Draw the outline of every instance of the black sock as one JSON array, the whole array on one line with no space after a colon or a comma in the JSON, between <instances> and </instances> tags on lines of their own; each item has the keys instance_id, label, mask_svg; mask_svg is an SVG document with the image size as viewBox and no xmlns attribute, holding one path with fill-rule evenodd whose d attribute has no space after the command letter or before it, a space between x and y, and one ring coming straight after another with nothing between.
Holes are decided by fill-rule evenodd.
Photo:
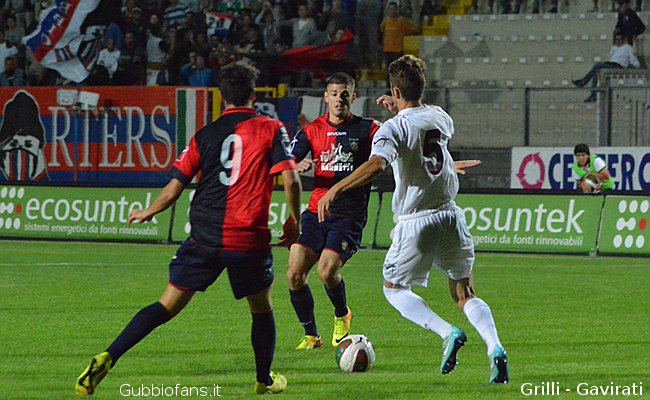
<instances>
[{"instance_id":1,"label":"black sock","mask_svg":"<svg viewBox=\"0 0 650 400\"><path fill-rule=\"evenodd\" d=\"M252 313L252 323L251 340L255 355L257 378L257 382L262 382L269 386L274 383L270 376L270 370L274 354L276 339L276 330L273 311L266 313Z\"/></svg>"},{"instance_id":2,"label":"black sock","mask_svg":"<svg viewBox=\"0 0 650 400\"><path fill-rule=\"evenodd\" d=\"M306 335L315 336L319 336L318 333L314 315L314 300L312 294L308 285L305 285L302 289L296 290L289 290L291 302L300 322L304 329Z\"/></svg>"},{"instance_id":3,"label":"black sock","mask_svg":"<svg viewBox=\"0 0 650 400\"><path fill-rule=\"evenodd\" d=\"M347 315L348 311L346 299L345 284L342 277L341 280L335 288L331 290L325 286L325 290L333 305L335 309L335 317L342 317Z\"/></svg>"},{"instance_id":4,"label":"black sock","mask_svg":"<svg viewBox=\"0 0 650 400\"><path fill-rule=\"evenodd\" d=\"M171 319L170 315L166 308L158 302L154 303L141 309L132 319L110 346L105 350L113 357L112 365L114 365L120 357L157 327L165 323Z\"/></svg>"}]
</instances>

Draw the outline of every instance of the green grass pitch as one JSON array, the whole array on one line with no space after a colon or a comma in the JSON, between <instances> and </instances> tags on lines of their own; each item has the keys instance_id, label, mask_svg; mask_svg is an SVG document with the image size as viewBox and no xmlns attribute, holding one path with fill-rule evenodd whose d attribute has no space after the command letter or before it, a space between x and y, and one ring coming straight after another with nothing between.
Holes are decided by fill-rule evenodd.
<instances>
[{"instance_id":1,"label":"green grass pitch","mask_svg":"<svg viewBox=\"0 0 650 400\"><path fill-rule=\"evenodd\" d=\"M629 385L646 380L642 399L650 397L650 259L545 255L478 254L474 272L476 293L491 306L502 341L508 351L511 368L511 384L504 386L488 385L489 366L484 343L449 298L446 279L439 273L432 273L429 289L416 289L442 317L467 331L470 342L459 353L460 366L446 377L438 373L441 340L435 335L405 320L385 301L381 288L383 251L360 251L344 269L349 303L354 313L352 332L367 334L375 347L377 358L373 370L360 374L343 374L335 364L335 350L328 346L332 330L332 307L314 273L310 280L316 303L316 318L327 348L302 354L293 350L303 333L288 298L285 274L288 252L284 249L275 249L276 280L273 299L278 333L274 369L286 375L290 386L278 399L523 399L520 389L523 383L559 382L563 389L584 382L594 385ZM91 243L2 241L0 250L0 399L74 399L73 382L95 353L102 352L141 307L157 300L167 282L167 265L177 246ZM121 399L120 388L147 386L221 387L219 393L223 399L251 398L254 379L253 353L250 344L250 320L246 301L234 301L225 275L205 293L199 294L178 317L158 329L124 356L103 382L93 399ZM564 393L559 398L593 398ZM156 398L202 398L161 396Z\"/></svg>"}]
</instances>

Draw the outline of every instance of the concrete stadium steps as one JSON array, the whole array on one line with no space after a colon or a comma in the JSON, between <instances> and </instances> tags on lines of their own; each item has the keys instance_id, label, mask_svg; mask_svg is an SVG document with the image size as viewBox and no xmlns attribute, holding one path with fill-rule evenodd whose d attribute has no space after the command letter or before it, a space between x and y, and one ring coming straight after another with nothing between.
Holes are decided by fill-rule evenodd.
<instances>
[{"instance_id":1,"label":"concrete stadium steps","mask_svg":"<svg viewBox=\"0 0 650 400\"><path fill-rule=\"evenodd\" d=\"M449 37L454 39L458 37L479 35L484 37L491 36L500 36L505 37L526 34L543 35L590 35L611 34L616 23L617 13L585 13L583 14L521 14L453 16L450 21ZM642 19L647 21L647 15L642 15Z\"/></svg>"},{"instance_id":2,"label":"concrete stadium steps","mask_svg":"<svg viewBox=\"0 0 650 400\"><path fill-rule=\"evenodd\" d=\"M507 147L524 145L523 91L491 90L453 90L449 97L448 110L454 121L456 134L453 140L454 146L465 147Z\"/></svg>"},{"instance_id":3,"label":"concrete stadium steps","mask_svg":"<svg viewBox=\"0 0 650 400\"><path fill-rule=\"evenodd\" d=\"M477 58L437 58L428 60L427 80L431 83L437 82L458 81L462 87L473 81L490 81L495 82L497 86L503 87L514 86L539 86L568 86L571 80L580 78L592 67L593 63L604 61L600 56L588 59L578 57L567 59L563 57L523 57L509 58L505 57L498 59L489 57Z\"/></svg>"},{"instance_id":4,"label":"concrete stadium steps","mask_svg":"<svg viewBox=\"0 0 650 400\"><path fill-rule=\"evenodd\" d=\"M590 58L595 55L606 56L611 46L611 36L606 34L594 35L536 35L494 36L490 37L476 36L462 36L455 38L423 36L420 40L419 55L426 60L433 58L488 57L498 58L525 57L544 57L548 58L561 56L567 59L574 57Z\"/></svg>"},{"instance_id":5,"label":"concrete stadium steps","mask_svg":"<svg viewBox=\"0 0 650 400\"><path fill-rule=\"evenodd\" d=\"M598 137L597 121L598 103L582 103L590 94L589 90L585 89L565 90L551 90L531 91L530 96L531 107L530 114L531 130L530 134L532 146L556 146L569 140L573 143L585 142L590 143L596 142Z\"/></svg>"}]
</instances>

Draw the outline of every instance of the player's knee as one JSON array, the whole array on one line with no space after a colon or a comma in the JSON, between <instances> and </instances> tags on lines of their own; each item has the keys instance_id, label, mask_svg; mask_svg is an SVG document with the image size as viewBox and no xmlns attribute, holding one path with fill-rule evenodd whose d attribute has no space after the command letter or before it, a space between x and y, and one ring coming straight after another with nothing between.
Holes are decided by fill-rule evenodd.
<instances>
[{"instance_id":1,"label":"player's knee","mask_svg":"<svg viewBox=\"0 0 650 400\"><path fill-rule=\"evenodd\" d=\"M330 285L334 285L338 283L339 279L338 277L339 273L339 269L336 264L326 263L321 263L318 267L318 274L319 278L323 284Z\"/></svg>"},{"instance_id":2,"label":"player's knee","mask_svg":"<svg viewBox=\"0 0 650 400\"><path fill-rule=\"evenodd\" d=\"M301 288L306 285L306 280L307 274L298 268L292 268L291 265L288 269L286 274L288 282L289 288L292 290L296 290Z\"/></svg>"}]
</instances>

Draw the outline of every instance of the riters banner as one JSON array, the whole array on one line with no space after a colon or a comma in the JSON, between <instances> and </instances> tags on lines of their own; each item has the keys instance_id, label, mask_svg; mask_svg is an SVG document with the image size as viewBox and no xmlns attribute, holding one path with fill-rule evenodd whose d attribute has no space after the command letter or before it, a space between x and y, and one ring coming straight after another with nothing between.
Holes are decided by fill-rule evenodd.
<instances>
[{"instance_id":1,"label":"riters banner","mask_svg":"<svg viewBox=\"0 0 650 400\"><path fill-rule=\"evenodd\" d=\"M165 184L168 180L167 172L193 134L207 123L207 90L203 88L151 87L83 87L83 91L99 97L97 106L84 111L79 107L75 97L80 92L73 88L0 88L0 182L43 182L130 185Z\"/></svg>"},{"instance_id":2,"label":"riters banner","mask_svg":"<svg viewBox=\"0 0 650 400\"><path fill-rule=\"evenodd\" d=\"M516 147L512 149L511 168L511 189L538 189L575 190L575 182L572 176L572 165L574 161L573 147ZM650 191L650 147L593 147L590 151L604 160L615 183L614 190L629 191Z\"/></svg>"}]
</instances>

